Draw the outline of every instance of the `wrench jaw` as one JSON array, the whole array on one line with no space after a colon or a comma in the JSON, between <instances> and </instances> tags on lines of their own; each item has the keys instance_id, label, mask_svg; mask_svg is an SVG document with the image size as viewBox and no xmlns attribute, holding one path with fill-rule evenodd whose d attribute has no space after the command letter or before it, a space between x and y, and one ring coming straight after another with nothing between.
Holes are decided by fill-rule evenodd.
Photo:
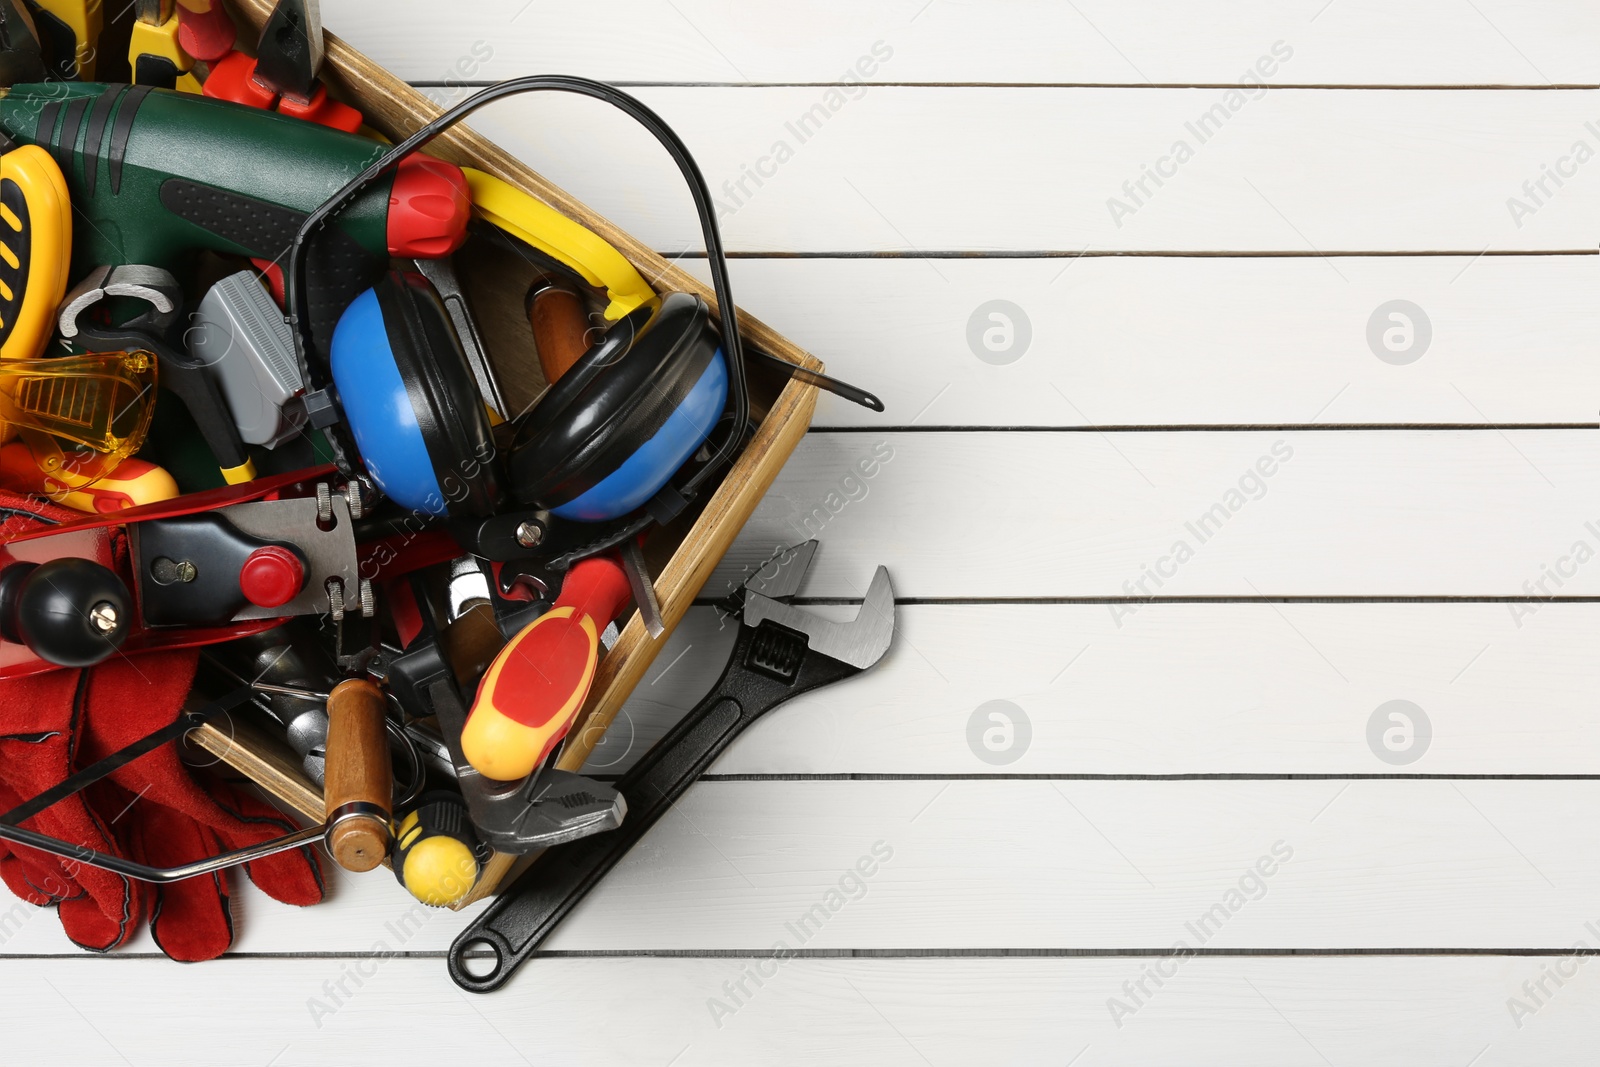
<instances>
[{"instance_id":1,"label":"wrench jaw","mask_svg":"<svg viewBox=\"0 0 1600 1067\"><path fill-rule=\"evenodd\" d=\"M741 583L715 602L717 607L726 617L741 618L746 597L751 594L760 594L771 599L786 600L795 595L809 570L819 542L813 539L798 544L781 548L768 558Z\"/></svg>"},{"instance_id":2,"label":"wrench jaw","mask_svg":"<svg viewBox=\"0 0 1600 1067\"><path fill-rule=\"evenodd\" d=\"M751 590L746 590L743 621L746 626L757 627L764 621L770 621L805 635L810 650L863 670L870 668L880 660L890 647L895 629L895 608L893 587L886 568L880 564L876 570L869 588L855 619L847 623L838 623Z\"/></svg>"}]
</instances>

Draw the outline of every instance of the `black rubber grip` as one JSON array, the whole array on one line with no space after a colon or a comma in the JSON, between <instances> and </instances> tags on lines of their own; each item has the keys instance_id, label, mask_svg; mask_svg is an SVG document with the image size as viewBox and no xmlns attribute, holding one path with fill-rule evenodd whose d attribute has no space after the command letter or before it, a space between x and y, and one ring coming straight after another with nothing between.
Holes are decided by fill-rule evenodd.
<instances>
[{"instance_id":1,"label":"black rubber grip","mask_svg":"<svg viewBox=\"0 0 1600 1067\"><path fill-rule=\"evenodd\" d=\"M134 67L134 82L139 85L157 88L174 89L179 75L178 69L173 61L166 57L149 54L142 54L137 57Z\"/></svg>"},{"instance_id":2,"label":"black rubber grip","mask_svg":"<svg viewBox=\"0 0 1600 1067\"><path fill-rule=\"evenodd\" d=\"M126 89L126 85L110 85L96 100L89 116L83 151L83 170L84 186L89 195L93 197L98 174L98 165L101 158L106 129L117 101Z\"/></svg>"}]
</instances>

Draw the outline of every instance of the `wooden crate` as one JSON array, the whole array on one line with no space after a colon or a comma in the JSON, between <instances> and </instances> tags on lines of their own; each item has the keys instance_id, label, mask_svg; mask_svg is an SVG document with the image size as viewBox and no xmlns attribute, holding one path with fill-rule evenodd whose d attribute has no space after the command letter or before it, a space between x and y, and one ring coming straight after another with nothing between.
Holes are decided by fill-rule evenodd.
<instances>
[{"instance_id":1,"label":"wooden crate","mask_svg":"<svg viewBox=\"0 0 1600 1067\"><path fill-rule=\"evenodd\" d=\"M635 612L600 663L590 696L558 765L567 771L580 769L808 428L816 397L815 387L778 379L751 367L751 414L760 424L718 488L689 514L653 533L647 547L667 633L652 641ZM428 146L430 153L489 172L526 190L599 234L626 256L659 291L678 290L697 294L716 307L713 291L465 125L458 125ZM442 108L329 32L323 76L336 96L361 109L375 129L396 140L437 116ZM203 747L312 820L321 820L324 810L321 792L302 772L286 744L242 724L201 727L194 739ZM511 330L527 331L520 301L525 282L499 271L473 271L469 263L459 264L464 282L488 287L479 303L486 348L506 350L495 341ZM823 364L741 309L739 321L746 344L817 371ZM516 366L496 365L512 404L535 396L545 384L535 361ZM240 40L255 40L273 0L236 0L234 12L247 27ZM497 853L468 903L494 891L520 857ZM504 308L505 314L481 314L483 307Z\"/></svg>"}]
</instances>

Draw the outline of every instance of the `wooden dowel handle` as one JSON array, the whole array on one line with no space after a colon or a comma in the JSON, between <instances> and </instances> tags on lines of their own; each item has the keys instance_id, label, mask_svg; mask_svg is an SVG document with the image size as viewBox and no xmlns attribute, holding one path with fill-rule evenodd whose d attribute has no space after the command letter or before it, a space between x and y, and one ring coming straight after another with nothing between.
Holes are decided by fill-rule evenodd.
<instances>
[{"instance_id":1,"label":"wooden dowel handle","mask_svg":"<svg viewBox=\"0 0 1600 1067\"><path fill-rule=\"evenodd\" d=\"M526 306L541 367L547 384L553 384L572 367L590 346L587 340L589 324L582 298L575 288L560 279L542 279L528 294Z\"/></svg>"},{"instance_id":2,"label":"wooden dowel handle","mask_svg":"<svg viewBox=\"0 0 1600 1067\"><path fill-rule=\"evenodd\" d=\"M325 836L329 852L341 867L357 873L374 869L384 860L388 847L393 785L390 756L384 724L385 700L382 692L372 681L351 678L334 687L327 702L328 723L324 786L326 815L332 822Z\"/></svg>"}]
</instances>

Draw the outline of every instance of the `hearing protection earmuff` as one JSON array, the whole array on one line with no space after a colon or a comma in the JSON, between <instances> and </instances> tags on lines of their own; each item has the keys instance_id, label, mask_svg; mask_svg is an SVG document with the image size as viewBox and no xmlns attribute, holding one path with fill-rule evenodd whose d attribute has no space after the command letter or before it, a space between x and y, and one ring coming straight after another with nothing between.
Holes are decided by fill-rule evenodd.
<instances>
[{"instance_id":1,"label":"hearing protection earmuff","mask_svg":"<svg viewBox=\"0 0 1600 1067\"><path fill-rule=\"evenodd\" d=\"M512 496L521 503L546 509L558 517L587 522L607 521L629 513L649 501L704 442L721 416L728 394L727 366L705 301L686 293L669 293L655 310L645 305L623 317L557 381L528 415L518 421L508 463Z\"/></svg>"},{"instance_id":2,"label":"hearing protection earmuff","mask_svg":"<svg viewBox=\"0 0 1600 1067\"><path fill-rule=\"evenodd\" d=\"M620 518L651 500L704 442L721 416L728 394L728 370L704 300L674 292L623 317L517 423L508 461L511 495L518 504L545 509L561 518L595 523ZM418 274L391 272L377 286L358 297L342 315L331 341L331 371L356 446L377 486L401 505L429 514L482 518L495 513L504 496L501 469L482 401L453 323L431 285Z\"/></svg>"},{"instance_id":3,"label":"hearing protection earmuff","mask_svg":"<svg viewBox=\"0 0 1600 1067\"><path fill-rule=\"evenodd\" d=\"M485 408L455 328L433 287L420 274L391 271L373 288L358 296L340 317L331 341L331 370L348 425L368 471L379 488L399 504L425 514L485 517L493 513L503 497L503 481Z\"/></svg>"},{"instance_id":4,"label":"hearing protection earmuff","mask_svg":"<svg viewBox=\"0 0 1600 1067\"><path fill-rule=\"evenodd\" d=\"M363 461L376 484L393 499L424 514L479 518L495 514L508 486L517 503L571 520L611 523L584 554L617 544L678 509L737 452L748 426L749 403L739 331L710 193L688 150L659 117L624 92L588 79L550 76L518 78L483 89L392 148L307 217L290 248L285 292L312 425L325 430L337 463L350 473ZM604 100L638 120L667 148L688 181L701 222L722 322L721 341L705 301L683 293L635 305L514 427L507 479L496 456L483 403L450 316L425 278L393 272L347 307L334 333L327 370L313 364L305 264L306 241L367 185L477 107L506 95L535 90L574 92ZM720 438L711 456L671 492L661 490L717 427L731 396L731 430ZM626 305L631 279L607 279L612 311ZM493 214L508 217L512 211L496 203Z\"/></svg>"}]
</instances>

